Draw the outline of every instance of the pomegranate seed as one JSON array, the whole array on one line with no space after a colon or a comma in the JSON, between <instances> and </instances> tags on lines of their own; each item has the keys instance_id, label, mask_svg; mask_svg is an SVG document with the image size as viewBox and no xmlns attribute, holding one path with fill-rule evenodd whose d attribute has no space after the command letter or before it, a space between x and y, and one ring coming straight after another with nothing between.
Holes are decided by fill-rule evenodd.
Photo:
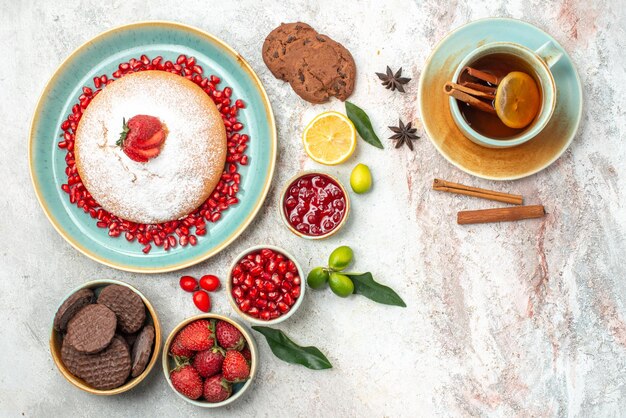
<instances>
[{"instance_id":1,"label":"pomegranate seed","mask_svg":"<svg viewBox=\"0 0 626 418\"><path fill-rule=\"evenodd\" d=\"M273 310L275 311L270 312L270 319L274 319L279 317L282 314L277 310Z\"/></svg>"},{"instance_id":2,"label":"pomegranate seed","mask_svg":"<svg viewBox=\"0 0 626 418\"><path fill-rule=\"evenodd\" d=\"M183 64L185 61L186 63L187 57L184 55L182 54L177 58L176 63L177 64Z\"/></svg>"},{"instance_id":3,"label":"pomegranate seed","mask_svg":"<svg viewBox=\"0 0 626 418\"><path fill-rule=\"evenodd\" d=\"M143 253L147 254L148 253L149 253L151 249L151 245L150 244L146 244L148 245L145 245L143 249L142 248Z\"/></svg>"},{"instance_id":4,"label":"pomegranate seed","mask_svg":"<svg viewBox=\"0 0 626 418\"><path fill-rule=\"evenodd\" d=\"M293 305L295 302L293 298L290 293L286 293L283 297L283 301L289 305Z\"/></svg>"},{"instance_id":5,"label":"pomegranate seed","mask_svg":"<svg viewBox=\"0 0 626 418\"><path fill-rule=\"evenodd\" d=\"M246 312L250 309L251 305L251 304L250 300L246 299L244 299L239 305L240 310L244 312Z\"/></svg>"}]
</instances>

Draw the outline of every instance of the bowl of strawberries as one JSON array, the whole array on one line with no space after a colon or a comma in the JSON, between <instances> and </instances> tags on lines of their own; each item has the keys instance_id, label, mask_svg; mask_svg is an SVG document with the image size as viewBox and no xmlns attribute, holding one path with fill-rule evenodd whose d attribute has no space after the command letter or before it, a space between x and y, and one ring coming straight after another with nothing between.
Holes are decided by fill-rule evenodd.
<instances>
[{"instance_id":1,"label":"bowl of strawberries","mask_svg":"<svg viewBox=\"0 0 626 418\"><path fill-rule=\"evenodd\" d=\"M162 359L163 370L170 387L183 399L197 406L209 408L225 406L240 398L251 385L258 367L258 353L256 343L247 329L236 321L223 315L208 313L189 318L180 323L170 334L165 343Z\"/></svg>"}]
</instances>

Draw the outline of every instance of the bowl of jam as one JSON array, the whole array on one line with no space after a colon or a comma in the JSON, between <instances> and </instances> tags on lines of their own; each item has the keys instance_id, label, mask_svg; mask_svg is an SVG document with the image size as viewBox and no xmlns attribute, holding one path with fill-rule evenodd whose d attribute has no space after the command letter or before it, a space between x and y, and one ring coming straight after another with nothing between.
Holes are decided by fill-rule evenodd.
<instances>
[{"instance_id":1,"label":"bowl of jam","mask_svg":"<svg viewBox=\"0 0 626 418\"><path fill-rule=\"evenodd\" d=\"M346 222L350 208L349 195L341 183L334 177L327 174L316 172L305 172L299 174L288 181L286 186L281 196L280 209L281 217L289 229L298 236L309 239L323 239L336 233Z\"/></svg>"}]
</instances>

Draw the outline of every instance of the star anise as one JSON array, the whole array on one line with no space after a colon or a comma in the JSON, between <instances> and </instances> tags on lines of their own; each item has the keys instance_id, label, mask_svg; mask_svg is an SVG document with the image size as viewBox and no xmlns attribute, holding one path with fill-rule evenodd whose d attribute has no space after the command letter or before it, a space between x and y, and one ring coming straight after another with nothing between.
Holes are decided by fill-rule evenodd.
<instances>
[{"instance_id":1,"label":"star anise","mask_svg":"<svg viewBox=\"0 0 626 418\"><path fill-rule=\"evenodd\" d=\"M399 148L406 143L410 150L414 150L414 147L412 141L416 140L420 138L416 133L417 129L412 127L412 121L405 125L400 119L399 122L399 126L395 127L389 126L389 129L395 133L395 134L388 138L396 141L395 148Z\"/></svg>"},{"instance_id":2,"label":"star anise","mask_svg":"<svg viewBox=\"0 0 626 418\"><path fill-rule=\"evenodd\" d=\"M382 80L382 85L386 88L392 91L397 90L403 93L405 92L403 85L409 82L412 78L401 77L402 71L402 67L394 74L388 65L385 73L376 73L380 80Z\"/></svg>"}]
</instances>

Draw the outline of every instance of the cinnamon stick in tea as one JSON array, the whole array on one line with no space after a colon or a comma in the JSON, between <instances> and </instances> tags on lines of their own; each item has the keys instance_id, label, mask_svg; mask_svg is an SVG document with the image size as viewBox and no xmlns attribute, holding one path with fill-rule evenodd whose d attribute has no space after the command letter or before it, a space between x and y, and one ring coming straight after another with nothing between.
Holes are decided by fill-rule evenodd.
<instances>
[{"instance_id":1,"label":"cinnamon stick in tea","mask_svg":"<svg viewBox=\"0 0 626 418\"><path fill-rule=\"evenodd\" d=\"M465 72L466 73L471 76L478 79L486 82L492 85L498 85L501 80L493 74L488 73L469 67L464 67L459 76L460 80Z\"/></svg>"},{"instance_id":2,"label":"cinnamon stick in tea","mask_svg":"<svg viewBox=\"0 0 626 418\"><path fill-rule=\"evenodd\" d=\"M444 85L444 92L448 95L456 99L466 103L471 106L488 113L496 114L496 112L492 105L485 102L480 99L460 90L455 88L452 83L449 82Z\"/></svg>"},{"instance_id":3,"label":"cinnamon stick in tea","mask_svg":"<svg viewBox=\"0 0 626 418\"><path fill-rule=\"evenodd\" d=\"M472 96L486 99L491 100L495 99L495 92L487 92L481 89L475 89L465 85L452 82L448 82L446 85L446 91L450 89L454 89L459 90L465 93L472 95Z\"/></svg>"},{"instance_id":4,"label":"cinnamon stick in tea","mask_svg":"<svg viewBox=\"0 0 626 418\"><path fill-rule=\"evenodd\" d=\"M494 95L494 98L497 91L497 88L484 85L483 84L466 81L460 83L460 85L476 90L481 91L486 93L490 93Z\"/></svg>"},{"instance_id":5,"label":"cinnamon stick in tea","mask_svg":"<svg viewBox=\"0 0 626 418\"><path fill-rule=\"evenodd\" d=\"M528 206L518 206L492 209L465 211L458 212L457 219L457 224L472 224L481 223L504 222L526 219L539 218L545 216L545 208L541 205L530 205Z\"/></svg>"}]
</instances>

